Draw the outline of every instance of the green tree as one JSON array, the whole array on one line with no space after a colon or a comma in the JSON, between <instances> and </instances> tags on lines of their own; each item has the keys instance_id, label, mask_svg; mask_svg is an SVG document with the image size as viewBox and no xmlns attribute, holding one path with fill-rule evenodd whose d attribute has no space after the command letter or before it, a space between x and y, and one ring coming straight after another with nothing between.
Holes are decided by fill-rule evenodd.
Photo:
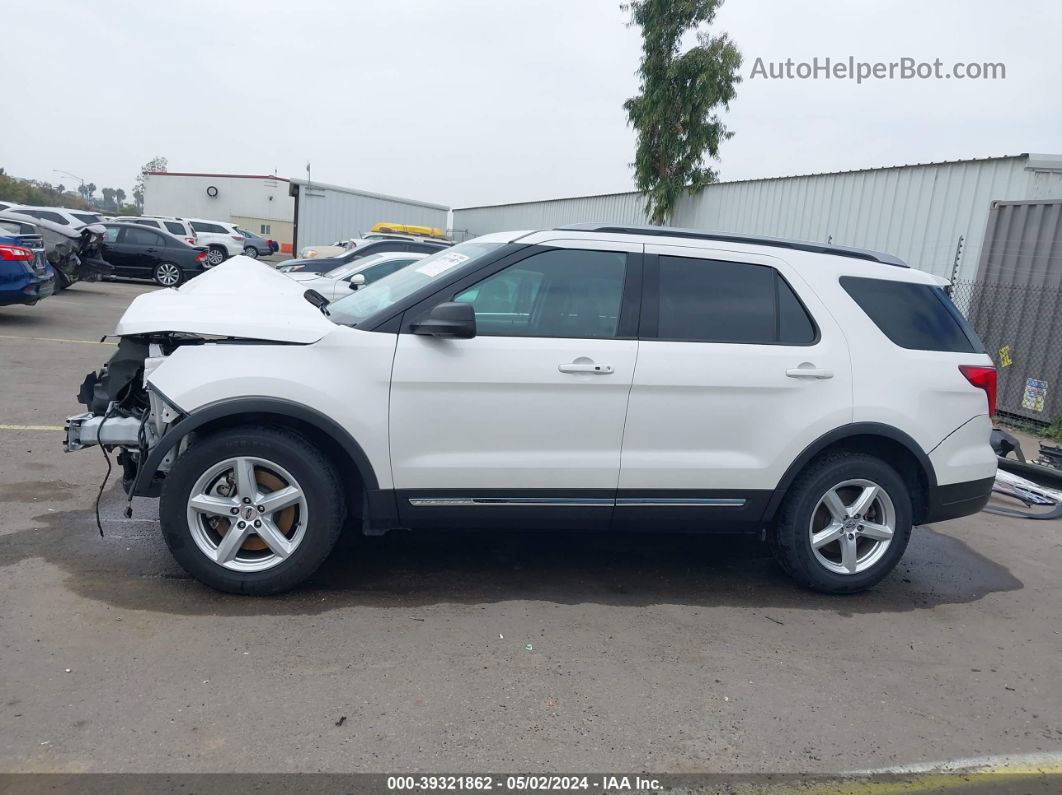
<instances>
[{"instance_id":1,"label":"green tree","mask_svg":"<svg viewBox=\"0 0 1062 795\"><path fill-rule=\"evenodd\" d=\"M631 13L631 23L642 29L643 51L639 69L640 93L624 103L629 122L638 133L634 166L637 187L646 198L646 212L654 224L663 224L672 216L677 200L685 193L696 194L716 179L716 171L704 165L704 154L717 160L720 143L733 135L718 117L718 108L727 109L735 94L735 87L740 81L741 54L725 33L713 36L701 27L711 24L723 0L635 0L621 7ZM680 51L683 35L696 31L697 44L684 53Z\"/></svg>"},{"instance_id":2,"label":"green tree","mask_svg":"<svg viewBox=\"0 0 1062 795\"><path fill-rule=\"evenodd\" d=\"M126 198L126 192L121 188L117 188L115 192L116 205L120 210L123 205Z\"/></svg>"},{"instance_id":3,"label":"green tree","mask_svg":"<svg viewBox=\"0 0 1062 795\"><path fill-rule=\"evenodd\" d=\"M133 190L133 197L138 209L142 209L144 201L144 178L145 174L153 172L166 172L168 167L168 159L162 156L156 156L142 166L137 177Z\"/></svg>"},{"instance_id":4,"label":"green tree","mask_svg":"<svg viewBox=\"0 0 1062 795\"><path fill-rule=\"evenodd\" d=\"M117 210L117 205L115 199L115 189L107 187L102 188L103 204L104 209L115 211Z\"/></svg>"}]
</instances>

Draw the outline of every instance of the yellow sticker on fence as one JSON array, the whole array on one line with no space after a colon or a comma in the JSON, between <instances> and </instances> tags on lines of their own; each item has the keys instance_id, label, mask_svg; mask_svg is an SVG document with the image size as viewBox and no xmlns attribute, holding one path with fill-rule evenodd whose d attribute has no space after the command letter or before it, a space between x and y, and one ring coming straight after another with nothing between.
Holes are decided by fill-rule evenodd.
<instances>
[{"instance_id":1,"label":"yellow sticker on fence","mask_svg":"<svg viewBox=\"0 0 1062 795\"><path fill-rule=\"evenodd\" d=\"M1010 347L1009 345L1004 345L999 349L1000 367L1008 367L1012 365L1012 361Z\"/></svg>"}]
</instances>

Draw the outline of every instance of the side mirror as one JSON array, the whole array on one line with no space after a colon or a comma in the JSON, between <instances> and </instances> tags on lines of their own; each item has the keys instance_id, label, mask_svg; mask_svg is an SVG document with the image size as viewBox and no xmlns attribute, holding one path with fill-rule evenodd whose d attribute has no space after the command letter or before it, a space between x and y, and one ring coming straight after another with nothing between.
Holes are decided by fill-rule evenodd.
<instances>
[{"instance_id":1,"label":"side mirror","mask_svg":"<svg viewBox=\"0 0 1062 795\"><path fill-rule=\"evenodd\" d=\"M349 282L348 280L349 287L352 291L360 288L365 285L366 281L365 275L362 273L356 273L350 277Z\"/></svg>"},{"instance_id":2,"label":"side mirror","mask_svg":"<svg viewBox=\"0 0 1062 795\"><path fill-rule=\"evenodd\" d=\"M426 318L418 322L411 324L410 329L415 334L452 338L471 338L476 336L476 326L475 311L471 304L465 303L449 302L436 305Z\"/></svg>"}]
</instances>

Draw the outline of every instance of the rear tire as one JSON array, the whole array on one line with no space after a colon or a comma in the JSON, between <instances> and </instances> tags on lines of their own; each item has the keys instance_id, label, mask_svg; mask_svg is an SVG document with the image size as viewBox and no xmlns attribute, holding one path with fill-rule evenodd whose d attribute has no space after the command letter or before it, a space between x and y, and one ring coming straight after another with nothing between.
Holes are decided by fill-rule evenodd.
<instances>
[{"instance_id":1,"label":"rear tire","mask_svg":"<svg viewBox=\"0 0 1062 795\"><path fill-rule=\"evenodd\" d=\"M259 256L259 252L255 247L251 246L244 247L244 255L249 257L256 260Z\"/></svg>"},{"instance_id":2,"label":"rear tire","mask_svg":"<svg viewBox=\"0 0 1062 795\"><path fill-rule=\"evenodd\" d=\"M216 589L231 593L263 595L283 592L303 582L317 570L332 550L341 532L344 510L343 496L335 471L326 457L301 435L288 431L255 426L247 426L217 433L193 444L176 462L165 481L160 502L160 517L163 536L173 556L190 575ZM228 546L224 542L229 533L236 533ZM287 498L282 508L271 509L271 504L278 504ZM254 485L248 488L251 478L245 473L254 473ZM260 520L266 526L254 530Z\"/></svg>"},{"instance_id":3,"label":"rear tire","mask_svg":"<svg viewBox=\"0 0 1062 795\"><path fill-rule=\"evenodd\" d=\"M768 535L771 551L784 570L803 586L823 593L846 594L866 590L884 579L900 560L910 539L913 513L910 492L902 477L887 463L870 455L850 452L841 452L826 456L812 463L792 484L780 509L777 525Z\"/></svg>"},{"instance_id":4,"label":"rear tire","mask_svg":"<svg viewBox=\"0 0 1062 795\"><path fill-rule=\"evenodd\" d=\"M207 261L212 266L217 266L224 262L228 255L227 251L223 248L219 246L211 246L208 248Z\"/></svg>"},{"instance_id":5,"label":"rear tire","mask_svg":"<svg viewBox=\"0 0 1062 795\"><path fill-rule=\"evenodd\" d=\"M153 273L154 280L162 287L177 287L183 280L183 273L177 265L167 262L162 262L155 267Z\"/></svg>"}]
</instances>

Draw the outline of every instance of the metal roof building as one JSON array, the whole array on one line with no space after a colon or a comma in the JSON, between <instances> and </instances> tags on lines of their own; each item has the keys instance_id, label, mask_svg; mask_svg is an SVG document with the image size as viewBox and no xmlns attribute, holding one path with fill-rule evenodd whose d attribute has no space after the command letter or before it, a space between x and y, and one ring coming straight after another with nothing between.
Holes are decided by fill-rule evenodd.
<instances>
[{"instance_id":1,"label":"metal roof building","mask_svg":"<svg viewBox=\"0 0 1062 795\"><path fill-rule=\"evenodd\" d=\"M950 279L972 279L976 276L989 210L995 200L1062 199L1062 155L1023 154L1014 156L920 164L831 173L714 183L697 196L681 198L670 225L721 232L773 236L873 249L897 255L913 266ZM546 228L580 222L645 224L644 199L636 192L621 193L454 209L452 229L470 236L509 229Z\"/></svg>"},{"instance_id":2,"label":"metal roof building","mask_svg":"<svg viewBox=\"0 0 1062 795\"><path fill-rule=\"evenodd\" d=\"M292 178L290 182L290 194L295 200L294 213L295 221L294 242L296 253L303 245L326 244L368 232L375 223L384 222L446 228L449 210L446 206L374 193L302 179Z\"/></svg>"}]
</instances>

